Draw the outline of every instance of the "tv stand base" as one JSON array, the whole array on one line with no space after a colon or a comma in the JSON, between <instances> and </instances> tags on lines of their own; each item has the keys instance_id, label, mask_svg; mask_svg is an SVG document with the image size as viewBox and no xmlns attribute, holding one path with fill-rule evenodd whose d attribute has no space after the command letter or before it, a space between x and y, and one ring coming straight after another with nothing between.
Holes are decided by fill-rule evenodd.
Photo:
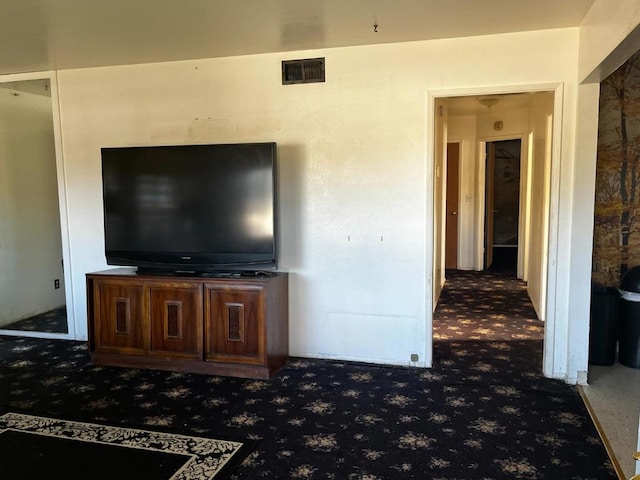
<instances>
[{"instance_id":1,"label":"tv stand base","mask_svg":"<svg viewBox=\"0 0 640 480\"><path fill-rule=\"evenodd\" d=\"M274 272L268 276L203 278L198 276L177 277L140 274L130 269L115 269L87 274L87 288L89 347L93 363L134 368L154 368L167 370L264 379L272 377L288 360L288 274Z\"/></svg>"},{"instance_id":2,"label":"tv stand base","mask_svg":"<svg viewBox=\"0 0 640 480\"><path fill-rule=\"evenodd\" d=\"M229 364L180 359L170 357L142 356L91 352L92 364L99 365L132 368L152 369L212 375L227 376L244 378L265 379L273 378L277 372L283 365L269 367L237 364Z\"/></svg>"}]
</instances>

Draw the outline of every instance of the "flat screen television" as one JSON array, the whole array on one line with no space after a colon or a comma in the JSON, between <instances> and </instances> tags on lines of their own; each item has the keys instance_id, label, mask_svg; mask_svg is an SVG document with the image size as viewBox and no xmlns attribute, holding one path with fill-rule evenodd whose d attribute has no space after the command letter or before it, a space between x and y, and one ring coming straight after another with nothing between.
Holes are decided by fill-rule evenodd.
<instances>
[{"instance_id":1,"label":"flat screen television","mask_svg":"<svg viewBox=\"0 0 640 480\"><path fill-rule=\"evenodd\" d=\"M108 265L137 266L139 272L160 273L195 273L275 270L277 265L276 201L276 143L250 143L240 144L154 146L101 148L103 189L105 252Z\"/></svg>"}]
</instances>

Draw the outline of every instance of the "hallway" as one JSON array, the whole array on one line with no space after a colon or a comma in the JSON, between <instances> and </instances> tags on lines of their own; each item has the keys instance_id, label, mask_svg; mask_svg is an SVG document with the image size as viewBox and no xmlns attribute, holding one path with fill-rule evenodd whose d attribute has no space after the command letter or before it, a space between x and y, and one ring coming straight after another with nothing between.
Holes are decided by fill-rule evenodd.
<instances>
[{"instance_id":1,"label":"hallway","mask_svg":"<svg viewBox=\"0 0 640 480\"><path fill-rule=\"evenodd\" d=\"M446 275L447 280L434 313L433 328L434 342L489 341L516 341L527 340L538 341L541 356L544 334L544 323L538 319L527 294L525 282L500 272L447 270ZM578 387L598 429L621 480L629 478L635 473L635 463L632 456L636 449L638 434L638 418L640 414L640 370L622 366L617 362L611 367L590 366L589 385ZM439 361L434 355L434 364Z\"/></svg>"},{"instance_id":2,"label":"hallway","mask_svg":"<svg viewBox=\"0 0 640 480\"><path fill-rule=\"evenodd\" d=\"M525 283L511 275L506 275L500 272L478 271L446 270L447 280L434 313L433 330L434 341L465 340L539 340L541 349L544 336L544 323L538 319L528 296Z\"/></svg>"}]
</instances>

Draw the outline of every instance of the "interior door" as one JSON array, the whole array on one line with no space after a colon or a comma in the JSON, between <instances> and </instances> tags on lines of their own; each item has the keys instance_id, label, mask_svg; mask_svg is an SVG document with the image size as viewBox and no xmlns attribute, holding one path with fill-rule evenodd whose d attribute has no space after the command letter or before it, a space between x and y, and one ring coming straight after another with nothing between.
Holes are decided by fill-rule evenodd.
<instances>
[{"instance_id":1,"label":"interior door","mask_svg":"<svg viewBox=\"0 0 640 480\"><path fill-rule=\"evenodd\" d=\"M492 143L487 143L486 158L485 183L485 262L484 269L490 268L493 262L494 219L495 207L494 202L495 180L495 145Z\"/></svg>"},{"instance_id":2,"label":"interior door","mask_svg":"<svg viewBox=\"0 0 640 480\"><path fill-rule=\"evenodd\" d=\"M447 172L446 195L446 230L445 253L445 269L457 269L458 261L457 255L458 251L458 212L459 190L459 143L447 143Z\"/></svg>"}]
</instances>

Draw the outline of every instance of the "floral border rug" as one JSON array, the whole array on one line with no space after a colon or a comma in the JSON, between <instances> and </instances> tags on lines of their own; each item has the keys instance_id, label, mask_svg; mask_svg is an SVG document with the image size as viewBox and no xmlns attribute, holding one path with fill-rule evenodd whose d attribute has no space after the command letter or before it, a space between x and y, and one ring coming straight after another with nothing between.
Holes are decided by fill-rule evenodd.
<instances>
[{"instance_id":1,"label":"floral border rug","mask_svg":"<svg viewBox=\"0 0 640 480\"><path fill-rule=\"evenodd\" d=\"M243 442L214 439L72 421L21 414L12 412L0 416L0 445L4 445L0 454L0 478L46 478L51 479L98 478L148 478L174 480L217 480L228 477L229 467L236 464L246 456L247 444ZM73 460L63 462L66 450ZM86 449L85 442L92 444L92 448Z\"/></svg>"}]
</instances>

